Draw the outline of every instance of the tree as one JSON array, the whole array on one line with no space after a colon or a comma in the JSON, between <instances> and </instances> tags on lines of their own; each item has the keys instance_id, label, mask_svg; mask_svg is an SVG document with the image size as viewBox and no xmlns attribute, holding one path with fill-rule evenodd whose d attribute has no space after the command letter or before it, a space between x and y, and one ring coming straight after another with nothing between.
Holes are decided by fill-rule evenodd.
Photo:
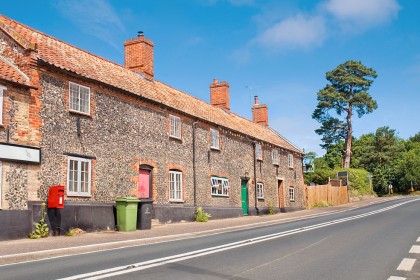
<instances>
[{"instance_id":1,"label":"tree","mask_svg":"<svg viewBox=\"0 0 420 280\"><path fill-rule=\"evenodd\" d=\"M383 194L387 192L389 183L394 185L395 189L399 189L398 179L398 166L397 161L402 155L404 151L404 141L397 137L395 130L385 126L377 129L375 133L371 133L363 135L358 139L354 141L352 164L352 166L357 165L369 171L371 175L373 175L374 188L376 192Z\"/></svg>"},{"instance_id":2,"label":"tree","mask_svg":"<svg viewBox=\"0 0 420 280\"><path fill-rule=\"evenodd\" d=\"M345 144L343 167L348 169L350 166L352 139L352 117L355 111L359 118L366 114L370 113L377 108L377 102L369 95L368 91L373 81L377 76L376 72L372 69L365 67L361 62L355 61L347 61L326 74L326 78L330 83L317 93L318 104L311 117L321 123L321 128L314 130L317 134L322 135L322 142L321 147L327 149L331 146L343 140ZM336 114L330 115L331 110Z\"/></svg>"}]
</instances>

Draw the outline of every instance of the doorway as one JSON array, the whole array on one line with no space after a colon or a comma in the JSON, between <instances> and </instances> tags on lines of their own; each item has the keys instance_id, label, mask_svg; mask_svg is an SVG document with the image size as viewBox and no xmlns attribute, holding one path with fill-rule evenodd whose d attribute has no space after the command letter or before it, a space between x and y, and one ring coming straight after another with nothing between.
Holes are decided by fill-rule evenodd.
<instances>
[{"instance_id":1,"label":"doorway","mask_svg":"<svg viewBox=\"0 0 420 280\"><path fill-rule=\"evenodd\" d=\"M249 202L248 201L248 197L247 180L241 180L241 193L242 207L244 216L248 215L248 206Z\"/></svg>"},{"instance_id":2,"label":"doorway","mask_svg":"<svg viewBox=\"0 0 420 280\"><path fill-rule=\"evenodd\" d=\"M284 197L285 199L284 192L284 187L283 180L278 180L278 193L279 207L281 212L285 212L285 202Z\"/></svg>"},{"instance_id":3,"label":"doorway","mask_svg":"<svg viewBox=\"0 0 420 280\"><path fill-rule=\"evenodd\" d=\"M146 165L141 165L139 171L139 175L138 192L137 196L140 198L152 198L152 171L153 167Z\"/></svg>"}]
</instances>

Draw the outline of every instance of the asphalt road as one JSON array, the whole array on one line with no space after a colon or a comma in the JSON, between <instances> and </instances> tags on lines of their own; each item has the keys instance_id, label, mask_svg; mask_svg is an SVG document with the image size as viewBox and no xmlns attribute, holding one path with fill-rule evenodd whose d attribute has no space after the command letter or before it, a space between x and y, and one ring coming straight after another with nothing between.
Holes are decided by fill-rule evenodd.
<instances>
[{"instance_id":1,"label":"asphalt road","mask_svg":"<svg viewBox=\"0 0 420 280\"><path fill-rule=\"evenodd\" d=\"M156 244L44 260L0 267L0 279L224 279L299 279L303 280L334 279L383 280L398 274L396 270L420 235L420 199L408 198L384 203L328 216L234 232L206 236Z\"/></svg>"}]
</instances>

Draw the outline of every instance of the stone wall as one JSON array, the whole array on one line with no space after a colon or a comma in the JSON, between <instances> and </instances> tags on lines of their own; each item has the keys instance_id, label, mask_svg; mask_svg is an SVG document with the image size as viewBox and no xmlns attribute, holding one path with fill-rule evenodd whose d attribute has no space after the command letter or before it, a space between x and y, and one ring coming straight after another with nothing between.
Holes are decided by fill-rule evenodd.
<instances>
[{"instance_id":1,"label":"stone wall","mask_svg":"<svg viewBox=\"0 0 420 280\"><path fill-rule=\"evenodd\" d=\"M66 197L66 201L105 202L112 202L116 197L128 195L137 188L139 167L143 164L152 165L153 187L152 196L160 217L165 220L172 220L170 212L175 210L186 215L186 219L191 219L191 210L194 205L193 147L193 124L196 123L195 134L197 205L207 207L217 214L217 208L227 209L236 216L241 208L241 177L248 177L249 207L254 207L255 199L253 172L254 150L252 141L239 133L230 131L193 118L139 98L124 94L83 81L72 79L71 81L91 88L91 112L89 116L77 114L68 111L67 99L69 84L68 77L50 73L41 76L42 94L42 108L40 112L44 124L41 130L43 137L41 144L43 155L42 159L41 186L38 192L38 199L45 200L49 186L61 184L66 186L67 174L67 156L71 154L92 158L92 190L91 197ZM264 182L265 194L264 199L258 201L258 207L267 208L271 205L278 206L278 178L282 177L286 186L295 186L296 200L290 207L301 207L304 193L299 190L303 187L300 158L295 156L294 169L287 169L287 152L280 153L280 166L272 165L271 152L273 147L263 144L264 160L257 163L257 181ZM169 172L173 169L182 171L182 202L171 202L169 198ZM211 195L211 176L227 177L229 181L229 197ZM181 139L176 139L169 136L169 114L181 117L182 135ZM210 128L219 129L220 135L220 150L210 149ZM176 220L182 220L182 215L176 215ZM284 188L286 197L289 189Z\"/></svg>"}]
</instances>

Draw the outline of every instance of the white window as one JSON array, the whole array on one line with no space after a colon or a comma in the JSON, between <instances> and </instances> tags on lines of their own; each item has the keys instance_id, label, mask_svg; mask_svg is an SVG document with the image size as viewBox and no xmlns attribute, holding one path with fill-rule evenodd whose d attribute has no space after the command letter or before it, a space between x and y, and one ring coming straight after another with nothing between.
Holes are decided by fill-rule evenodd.
<instances>
[{"instance_id":1,"label":"white window","mask_svg":"<svg viewBox=\"0 0 420 280\"><path fill-rule=\"evenodd\" d=\"M278 150L274 149L272 151L272 161L274 165L279 165L279 155Z\"/></svg>"},{"instance_id":2,"label":"white window","mask_svg":"<svg viewBox=\"0 0 420 280\"><path fill-rule=\"evenodd\" d=\"M214 176L212 177L211 178L212 190L212 195L224 196L228 196L229 194L229 187L228 180L227 178L223 178Z\"/></svg>"},{"instance_id":3,"label":"white window","mask_svg":"<svg viewBox=\"0 0 420 280\"><path fill-rule=\"evenodd\" d=\"M170 115L170 136L181 139L181 122L180 118L176 116Z\"/></svg>"},{"instance_id":4,"label":"white window","mask_svg":"<svg viewBox=\"0 0 420 280\"><path fill-rule=\"evenodd\" d=\"M0 209L2 209L2 163L0 160Z\"/></svg>"},{"instance_id":5,"label":"white window","mask_svg":"<svg viewBox=\"0 0 420 280\"><path fill-rule=\"evenodd\" d=\"M294 155L290 154L288 156L288 166L289 168L293 168L293 156Z\"/></svg>"},{"instance_id":6,"label":"white window","mask_svg":"<svg viewBox=\"0 0 420 280\"><path fill-rule=\"evenodd\" d=\"M73 157L68 157L68 165L67 188L67 195L74 196L90 196L91 186L90 180L91 176L91 160L89 159Z\"/></svg>"},{"instance_id":7,"label":"white window","mask_svg":"<svg viewBox=\"0 0 420 280\"><path fill-rule=\"evenodd\" d=\"M294 200L295 202L295 196L294 187L289 187L289 200L293 202Z\"/></svg>"},{"instance_id":8,"label":"white window","mask_svg":"<svg viewBox=\"0 0 420 280\"><path fill-rule=\"evenodd\" d=\"M90 88L88 87L83 86L70 82L69 106L69 107L71 111L79 112L85 114L90 114Z\"/></svg>"},{"instance_id":9,"label":"white window","mask_svg":"<svg viewBox=\"0 0 420 280\"><path fill-rule=\"evenodd\" d=\"M264 197L264 188L263 183L257 183L257 198L259 199L263 199Z\"/></svg>"},{"instance_id":10,"label":"white window","mask_svg":"<svg viewBox=\"0 0 420 280\"><path fill-rule=\"evenodd\" d=\"M3 96L3 91L7 89L6 87L0 85L0 125L4 124L3 123L3 98L4 94Z\"/></svg>"},{"instance_id":11,"label":"white window","mask_svg":"<svg viewBox=\"0 0 420 280\"><path fill-rule=\"evenodd\" d=\"M219 131L214 129L210 129L211 138L211 142L210 147L213 149L219 149Z\"/></svg>"},{"instance_id":12,"label":"white window","mask_svg":"<svg viewBox=\"0 0 420 280\"><path fill-rule=\"evenodd\" d=\"M182 201L182 172L178 171L175 171L171 170L170 172L169 170L170 180L170 201Z\"/></svg>"},{"instance_id":13,"label":"white window","mask_svg":"<svg viewBox=\"0 0 420 280\"><path fill-rule=\"evenodd\" d=\"M258 144L258 142L255 146L256 159L259 160L263 160L262 152L262 148L261 144Z\"/></svg>"}]
</instances>

